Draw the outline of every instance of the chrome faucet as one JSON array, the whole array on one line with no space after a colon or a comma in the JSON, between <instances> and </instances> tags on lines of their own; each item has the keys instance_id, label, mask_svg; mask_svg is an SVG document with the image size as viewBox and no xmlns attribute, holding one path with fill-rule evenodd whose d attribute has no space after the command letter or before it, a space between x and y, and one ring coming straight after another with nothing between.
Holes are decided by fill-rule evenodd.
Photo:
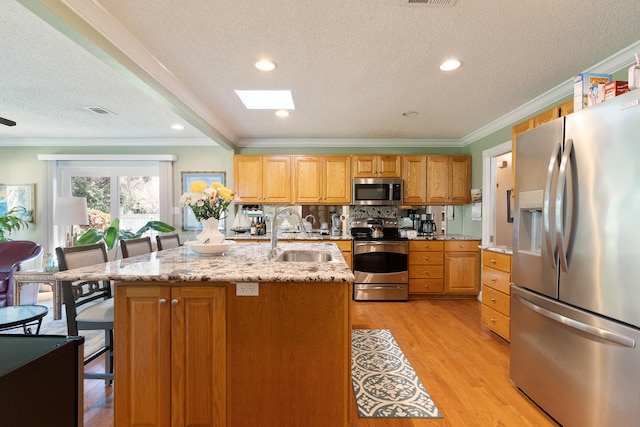
<instances>
[{"instance_id":1,"label":"chrome faucet","mask_svg":"<svg viewBox=\"0 0 640 427\"><path fill-rule=\"evenodd\" d=\"M284 208L275 212L271 221L271 240L270 238L271 246L270 257L276 256L277 242L276 221L279 215L283 213L295 214L297 218L301 227L301 231L306 238L307 236L306 230L302 227L303 221L298 211L292 208Z\"/></svg>"}]
</instances>

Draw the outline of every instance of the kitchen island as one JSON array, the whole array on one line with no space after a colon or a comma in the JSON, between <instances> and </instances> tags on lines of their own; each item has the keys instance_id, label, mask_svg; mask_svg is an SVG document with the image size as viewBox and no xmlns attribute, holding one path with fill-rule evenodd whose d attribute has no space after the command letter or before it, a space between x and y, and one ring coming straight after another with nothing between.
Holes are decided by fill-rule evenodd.
<instances>
[{"instance_id":1,"label":"kitchen island","mask_svg":"<svg viewBox=\"0 0 640 427\"><path fill-rule=\"evenodd\" d=\"M182 247L58 273L57 278L62 280L107 279L115 281L115 360L114 401L115 425L183 426L188 425L211 426L347 426L351 387L351 330L349 306L354 278L337 246L331 243L280 243L278 247L285 251L307 251L329 253L332 259L328 262L278 262L266 258L270 250L268 243L235 244L222 256L202 257Z\"/></svg>"}]
</instances>

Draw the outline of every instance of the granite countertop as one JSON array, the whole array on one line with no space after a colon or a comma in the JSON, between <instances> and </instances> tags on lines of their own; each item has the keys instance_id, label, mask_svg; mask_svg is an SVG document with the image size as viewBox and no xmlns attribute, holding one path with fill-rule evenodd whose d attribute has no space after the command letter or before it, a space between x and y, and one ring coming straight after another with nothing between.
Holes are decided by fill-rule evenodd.
<instances>
[{"instance_id":1,"label":"granite countertop","mask_svg":"<svg viewBox=\"0 0 640 427\"><path fill-rule=\"evenodd\" d=\"M512 246L501 245L498 245L494 246L484 246L480 247L484 250L487 250L511 255L513 254L513 250Z\"/></svg>"},{"instance_id":2,"label":"granite countertop","mask_svg":"<svg viewBox=\"0 0 640 427\"><path fill-rule=\"evenodd\" d=\"M300 232L278 232L277 237L279 241L282 240L353 240L352 235L343 235L337 236L325 235L318 233L309 233L305 234ZM242 233L226 237L231 240L246 240L269 241L271 237L271 232L264 235L251 235L248 233Z\"/></svg>"},{"instance_id":3,"label":"granite countertop","mask_svg":"<svg viewBox=\"0 0 640 427\"><path fill-rule=\"evenodd\" d=\"M481 240L481 238L477 237L461 235L445 234L447 235L437 234L434 236L418 236L414 238L409 238L409 240Z\"/></svg>"},{"instance_id":4,"label":"granite countertop","mask_svg":"<svg viewBox=\"0 0 640 427\"><path fill-rule=\"evenodd\" d=\"M55 277L60 280L77 280L81 279L127 281L166 281L257 282L353 282L355 278L345 261L339 248L334 243L289 243L283 242L278 244L279 250L306 250L316 252L329 252L333 259L329 262L277 262L267 259L270 249L270 243L257 242L253 244L235 244L224 255L206 256L198 255L185 246L95 265L56 273Z\"/></svg>"}]
</instances>

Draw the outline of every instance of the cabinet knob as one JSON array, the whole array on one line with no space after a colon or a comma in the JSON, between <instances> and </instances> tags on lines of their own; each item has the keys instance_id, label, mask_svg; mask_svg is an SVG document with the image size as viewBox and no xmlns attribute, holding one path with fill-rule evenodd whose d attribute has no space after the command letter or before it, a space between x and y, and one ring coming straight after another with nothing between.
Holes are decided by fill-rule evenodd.
<instances>
[{"instance_id":1,"label":"cabinet knob","mask_svg":"<svg viewBox=\"0 0 640 427\"><path fill-rule=\"evenodd\" d=\"M492 296L490 300L493 302L496 302L496 299L493 297Z\"/></svg>"},{"instance_id":2,"label":"cabinet knob","mask_svg":"<svg viewBox=\"0 0 640 427\"><path fill-rule=\"evenodd\" d=\"M495 259L491 259L490 262L494 264L498 261Z\"/></svg>"},{"instance_id":3,"label":"cabinet knob","mask_svg":"<svg viewBox=\"0 0 640 427\"><path fill-rule=\"evenodd\" d=\"M160 305L164 305L166 302L166 300L164 299L160 299L159 302Z\"/></svg>"},{"instance_id":4,"label":"cabinet knob","mask_svg":"<svg viewBox=\"0 0 640 427\"><path fill-rule=\"evenodd\" d=\"M429 257L427 256L425 256L424 259L425 261L429 261Z\"/></svg>"},{"instance_id":5,"label":"cabinet knob","mask_svg":"<svg viewBox=\"0 0 640 427\"><path fill-rule=\"evenodd\" d=\"M174 306L178 304L178 300L176 299L172 299L171 301L171 305Z\"/></svg>"},{"instance_id":6,"label":"cabinet knob","mask_svg":"<svg viewBox=\"0 0 640 427\"><path fill-rule=\"evenodd\" d=\"M424 288L428 288L429 286L430 285L426 284L425 283Z\"/></svg>"},{"instance_id":7,"label":"cabinet knob","mask_svg":"<svg viewBox=\"0 0 640 427\"><path fill-rule=\"evenodd\" d=\"M490 321L492 323L496 323L496 319L495 318L491 318Z\"/></svg>"},{"instance_id":8,"label":"cabinet knob","mask_svg":"<svg viewBox=\"0 0 640 427\"><path fill-rule=\"evenodd\" d=\"M495 282L497 280L496 277L491 277L490 281L491 280L493 282Z\"/></svg>"}]
</instances>

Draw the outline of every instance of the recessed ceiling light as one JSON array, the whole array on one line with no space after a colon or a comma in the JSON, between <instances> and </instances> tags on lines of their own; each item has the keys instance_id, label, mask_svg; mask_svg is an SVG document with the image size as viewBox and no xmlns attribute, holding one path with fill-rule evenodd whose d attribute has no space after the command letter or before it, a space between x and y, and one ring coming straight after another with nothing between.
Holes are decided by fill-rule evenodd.
<instances>
[{"instance_id":1,"label":"recessed ceiling light","mask_svg":"<svg viewBox=\"0 0 640 427\"><path fill-rule=\"evenodd\" d=\"M184 128L184 126L180 124L175 124L171 126L172 129L177 130L183 130Z\"/></svg>"},{"instance_id":2,"label":"recessed ceiling light","mask_svg":"<svg viewBox=\"0 0 640 427\"><path fill-rule=\"evenodd\" d=\"M280 117L288 117L290 115L289 111L283 110L278 110L275 114Z\"/></svg>"},{"instance_id":3,"label":"recessed ceiling light","mask_svg":"<svg viewBox=\"0 0 640 427\"><path fill-rule=\"evenodd\" d=\"M291 110L295 109L293 102L291 91L287 90L237 90L235 91L242 101L247 109L280 109Z\"/></svg>"},{"instance_id":4,"label":"recessed ceiling light","mask_svg":"<svg viewBox=\"0 0 640 427\"><path fill-rule=\"evenodd\" d=\"M454 70L460 67L461 66L461 62L459 60L455 59L450 59L445 61L440 65L440 69L443 71L449 71Z\"/></svg>"},{"instance_id":5,"label":"recessed ceiling light","mask_svg":"<svg viewBox=\"0 0 640 427\"><path fill-rule=\"evenodd\" d=\"M402 115L406 117L414 117L418 115L418 112L414 111L407 111L402 113Z\"/></svg>"},{"instance_id":6,"label":"recessed ceiling light","mask_svg":"<svg viewBox=\"0 0 640 427\"><path fill-rule=\"evenodd\" d=\"M272 61L264 59L259 61L255 63L255 67L260 70L265 71L269 71L274 70L276 66L275 65Z\"/></svg>"}]
</instances>

